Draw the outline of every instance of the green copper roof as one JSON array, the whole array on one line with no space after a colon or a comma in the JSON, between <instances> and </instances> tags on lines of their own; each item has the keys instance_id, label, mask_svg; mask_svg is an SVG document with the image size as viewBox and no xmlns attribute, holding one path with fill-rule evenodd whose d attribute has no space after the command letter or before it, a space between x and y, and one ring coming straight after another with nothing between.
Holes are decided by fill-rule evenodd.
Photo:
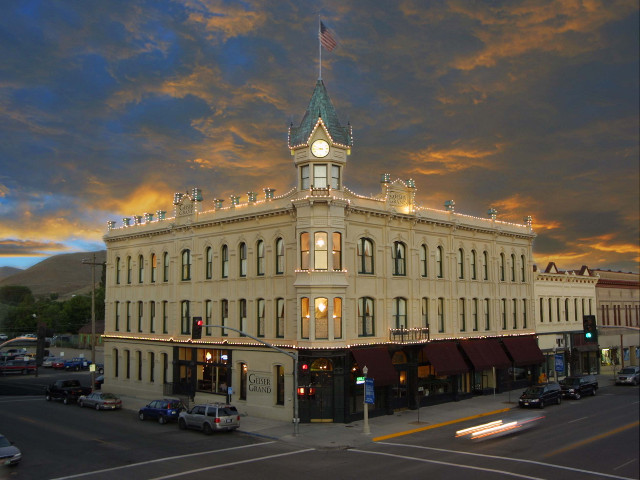
<instances>
[{"instance_id":1,"label":"green copper roof","mask_svg":"<svg viewBox=\"0 0 640 480\"><path fill-rule=\"evenodd\" d=\"M318 120L318 117L321 117L334 143L337 143L348 146L352 146L351 126L342 127L327 91L322 80L320 78L317 82L308 107L302 120L298 127L291 126L289 136L289 147L306 144L309 137Z\"/></svg>"}]
</instances>

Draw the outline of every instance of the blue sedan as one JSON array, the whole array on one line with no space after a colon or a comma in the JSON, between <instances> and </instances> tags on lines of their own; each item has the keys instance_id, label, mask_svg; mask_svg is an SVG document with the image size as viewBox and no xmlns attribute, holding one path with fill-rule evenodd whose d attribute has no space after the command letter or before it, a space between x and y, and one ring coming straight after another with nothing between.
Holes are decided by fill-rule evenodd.
<instances>
[{"instance_id":1,"label":"blue sedan","mask_svg":"<svg viewBox=\"0 0 640 480\"><path fill-rule=\"evenodd\" d=\"M186 408L182 402L178 399L163 399L159 400L155 400L140 409L138 415L140 420L153 419L157 419L160 424L164 424L170 421L176 421L181 411L186 410Z\"/></svg>"}]
</instances>

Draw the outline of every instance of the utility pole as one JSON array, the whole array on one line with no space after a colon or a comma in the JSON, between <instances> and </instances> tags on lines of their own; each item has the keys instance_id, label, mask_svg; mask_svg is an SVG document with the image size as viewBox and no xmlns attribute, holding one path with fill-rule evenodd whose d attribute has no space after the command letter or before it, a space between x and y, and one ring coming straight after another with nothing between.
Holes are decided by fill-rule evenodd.
<instances>
[{"instance_id":1,"label":"utility pole","mask_svg":"<svg viewBox=\"0 0 640 480\"><path fill-rule=\"evenodd\" d=\"M91 265L92 269L92 286L91 309L91 362L94 366L94 370L91 370L91 387L93 390L95 383L95 315L95 265L102 265L102 263L96 263L96 255L94 252L92 256L92 261L89 261L89 259L83 259L82 263L87 265Z\"/></svg>"}]
</instances>

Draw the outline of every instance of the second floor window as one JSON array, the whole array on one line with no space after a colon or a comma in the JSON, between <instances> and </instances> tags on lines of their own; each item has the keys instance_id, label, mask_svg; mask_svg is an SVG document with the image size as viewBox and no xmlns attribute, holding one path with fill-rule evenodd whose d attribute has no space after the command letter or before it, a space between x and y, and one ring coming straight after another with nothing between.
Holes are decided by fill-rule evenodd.
<instances>
[{"instance_id":1,"label":"second floor window","mask_svg":"<svg viewBox=\"0 0 640 480\"><path fill-rule=\"evenodd\" d=\"M420 271L420 275L423 277L427 277L428 273L428 270L427 265L428 259L427 246L424 244L422 244L419 253Z\"/></svg>"},{"instance_id":2,"label":"second floor window","mask_svg":"<svg viewBox=\"0 0 640 480\"><path fill-rule=\"evenodd\" d=\"M170 263L169 258L169 254L165 252L163 255L163 282L168 282L169 280L169 267Z\"/></svg>"},{"instance_id":3,"label":"second floor window","mask_svg":"<svg viewBox=\"0 0 640 480\"><path fill-rule=\"evenodd\" d=\"M374 303L373 299L368 297L363 297L358 299L358 336L375 336L375 326Z\"/></svg>"},{"instance_id":4,"label":"second floor window","mask_svg":"<svg viewBox=\"0 0 640 480\"><path fill-rule=\"evenodd\" d=\"M121 269L120 261L120 257L117 257L116 260L115 264L116 284L120 284L120 267Z\"/></svg>"},{"instance_id":5,"label":"second floor window","mask_svg":"<svg viewBox=\"0 0 640 480\"><path fill-rule=\"evenodd\" d=\"M144 257L141 255L139 255L138 262L138 283L141 284L144 282Z\"/></svg>"},{"instance_id":6,"label":"second floor window","mask_svg":"<svg viewBox=\"0 0 640 480\"><path fill-rule=\"evenodd\" d=\"M151 283L155 283L157 279L157 257L154 253L151 256Z\"/></svg>"},{"instance_id":7,"label":"second floor window","mask_svg":"<svg viewBox=\"0 0 640 480\"><path fill-rule=\"evenodd\" d=\"M191 258L189 248L182 251L181 259L182 257L182 280L191 280Z\"/></svg>"},{"instance_id":8,"label":"second floor window","mask_svg":"<svg viewBox=\"0 0 640 480\"><path fill-rule=\"evenodd\" d=\"M257 307L256 318L256 329L258 337L265 337L265 299L258 299L256 307Z\"/></svg>"},{"instance_id":9,"label":"second floor window","mask_svg":"<svg viewBox=\"0 0 640 480\"><path fill-rule=\"evenodd\" d=\"M132 261L130 256L128 256L127 259L127 284L131 284L132 282Z\"/></svg>"},{"instance_id":10,"label":"second floor window","mask_svg":"<svg viewBox=\"0 0 640 480\"><path fill-rule=\"evenodd\" d=\"M458 278L460 279L464 279L464 251L461 249L459 249L457 254L458 272Z\"/></svg>"},{"instance_id":11,"label":"second floor window","mask_svg":"<svg viewBox=\"0 0 640 480\"><path fill-rule=\"evenodd\" d=\"M243 241L239 246L239 273L240 277L246 277L247 273L247 249L246 245Z\"/></svg>"},{"instance_id":12,"label":"second floor window","mask_svg":"<svg viewBox=\"0 0 640 480\"><path fill-rule=\"evenodd\" d=\"M309 165L305 165L300 168L301 175L301 189L303 190L307 190L310 188L309 169Z\"/></svg>"},{"instance_id":13,"label":"second floor window","mask_svg":"<svg viewBox=\"0 0 640 480\"><path fill-rule=\"evenodd\" d=\"M395 298L393 302L394 309L393 313L395 322L395 328L407 328L407 324L406 299L402 298Z\"/></svg>"},{"instance_id":14,"label":"second floor window","mask_svg":"<svg viewBox=\"0 0 640 480\"><path fill-rule=\"evenodd\" d=\"M443 248L439 245L436 250L436 274L437 278L443 278Z\"/></svg>"},{"instance_id":15,"label":"second floor window","mask_svg":"<svg viewBox=\"0 0 640 480\"><path fill-rule=\"evenodd\" d=\"M187 300L183 300L181 303L181 333L186 335L191 333L191 329L190 306L190 302Z\"/></svg>"},{"instance_id":16,"label":"second floor window","mask_svg":"<svg viewBox=\"0 0 640 480\"><path fill-rule=\"evenodd\" d=\"M438 324L438 332L442 334L445 330L445 323L444 302L444 298L440 297L441 298L438 298L437 306Z\"/></svg>"},{"instance_id":17,"label":"second floor window","mask_svg":"<svg viewBox=\"0 0 640 480\"><path fill-rule=\"evenodd\" d=\"M213 273L213 251L211 247L207 247L205 253L206 263L205 274L205 278L208 279L212 279Z\"/></svg>"},{"instance_id":18,"label":"second floor window","mask_svg":"<svg viewBox=\"0 0 640 480\"><path fill-rule=\"evenodd\" d=\"M393 267L393 275L400 276L406 275L406 248L403 242L394 242L393 247L392 253Z\"/></svg>"},{"instance_id":19,"label":"second floor window","mask_svg":"<svg viewBox=\"0 0 640 480\"><path fill-rule=\"evenodd\" d=\"M471 253L471 266L470 264L471 270L471 279L476 281L477 277L477 264L476 266L477 259L477 255L475 250L472 250Z\"/></svg>"},{"instance_id":20,"label":"second floor window","mask_svg":"<svg viewBox=\"0 0 640 480\"><path fill-rule=\"evenodd\" d=\"M488 280L488 254L485 250L483 253L482 260L483 280Z\"/></svg>"},{"instance_id":21,"label":"second floor window","mask_svg":"<svg viewBox=\"0 0 640 480\"><path fill-rule=\"evenodd\" d=\"M228 278L229 272L229 256L228 247L227 245L223 245L221 251L221 277L224 278Z\"/></svg>"},{"instance_id":22,"label":"second floor window","mask_svg":"<svg viewBox=\"0 0 640 480\"><path fill-rule=\"evenodd\" d=\"M314 235L314 270L327 270L328 266L328 237L326 232L316 232Z\"/></svg>"},{"instance_id":23,"label":"second floor window","mask_svg":"<svg viewBox=\"0 0 640 480\"><path fill-rule=\"evenodd\" d=\"M256 245L256 273L259 277L265 274L264 268L265 266L265 261L264 242L263 240L259 240Z\"/></svg>"},{"instance_id":24,"label":"second floor window","mask_svg":"<svg viewBox=\"0 0 640 480\"><path fill-rule=\"evenodd\" d=\"M281 237L276 240L276 274L283 274L285 266L284 263L284 241Z\"/></svg>"},{"instance_id":25,"label":"second floor window","mask_svg":"<svg viewBox=\"0 0 640 480\"><path fill-rule=\"evenodd\" d=\"M284 309L285 303L283 298L277 298L276 301L276 338L283 338L284 334L285 324L284 326L285 316L284 318L285 313Z\"/></svg>"},{"instance_id":26,"label":"second floor window","mask_svg":"<svg viewBox=\"0 0 640 480\"><path fill-rule=\"evenodd\" d=\"M373 274L374 272L373 241L367 238L360 238L357 245L358 267L358 273L367 274Z\"/></svg>"}]
</instances>

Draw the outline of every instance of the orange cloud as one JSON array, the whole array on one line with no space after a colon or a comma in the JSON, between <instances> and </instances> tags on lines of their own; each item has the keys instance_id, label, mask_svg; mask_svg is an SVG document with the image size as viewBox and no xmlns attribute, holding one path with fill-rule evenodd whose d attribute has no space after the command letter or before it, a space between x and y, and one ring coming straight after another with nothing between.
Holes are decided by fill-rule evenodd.
<instances>
[{"instance_id":1,"label":"orange cloud","mask_svg":"<svg viewBox=\"0 0 640 480\"><path fill-rule=\"evenodd\" d=\"M496 144L486 148L469 146L454 145L448 148L438 148L435 146L430 146L425 149L405 153L408 159L416 165L408 171L413 174L431 174L435 173L442 174L464 170L474 166L481 166L486 169L492 169L490 157L498 154L504 150L506 144ZM426 167L419 164L425 163L438 164L442 166L438 168L433 165Z\"/></svg>"}]
</instances>

